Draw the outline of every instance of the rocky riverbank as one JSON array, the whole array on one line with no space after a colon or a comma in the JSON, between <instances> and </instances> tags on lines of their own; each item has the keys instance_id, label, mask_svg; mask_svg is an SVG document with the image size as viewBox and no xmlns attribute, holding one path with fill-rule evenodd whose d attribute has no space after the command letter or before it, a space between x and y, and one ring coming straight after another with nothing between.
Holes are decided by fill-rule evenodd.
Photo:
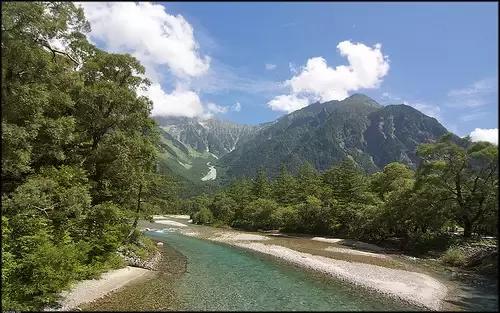
<instances>
[{"instance_id":1,"label":"rocky riverbank","mask_svg":"<svg viewBox=\"0 0 500 313\"><path fill-rule=\"evenodd\" d=\"M267 243L269 238L264 236L252 234L245 234L232 231L220 231L216 236L212 236L205 239L226 243L243 248L274 256L290 263L337 278L412 304L434 310L442 309L442 302L447 293L447 287L439 281L427 275L420 273L390 268L364 263L344 261L297 251L286 247ZM370 253L369 257L386 258L383 254Z\"/></svg>"}]
</instances>

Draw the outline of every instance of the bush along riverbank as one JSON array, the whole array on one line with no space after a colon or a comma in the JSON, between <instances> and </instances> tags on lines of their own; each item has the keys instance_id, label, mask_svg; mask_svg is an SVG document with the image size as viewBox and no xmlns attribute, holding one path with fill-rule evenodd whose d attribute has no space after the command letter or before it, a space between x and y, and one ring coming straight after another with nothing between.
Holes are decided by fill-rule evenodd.
<instances>
[{"instance_id":1,"label":"bush along riverbank","mask_svg":"<svg viewBox=\"0 0 500 313\"><path fill-rule=\"evenodd\" d=\"M144 278L152 278L154 273L159 270L159 266L162 256L161 251L157 245L156 242L142 235L134 237L134 241L119 247L115 257L119 260L119 265L93 277L94 279L81 280L71 285L69 289L62 292L57 296L57 302L46 305L46 310L51 311L55 310L60 311L64 311L78 309L82 304L94 301L125 286Z\"/></svg>"}]
</instances>

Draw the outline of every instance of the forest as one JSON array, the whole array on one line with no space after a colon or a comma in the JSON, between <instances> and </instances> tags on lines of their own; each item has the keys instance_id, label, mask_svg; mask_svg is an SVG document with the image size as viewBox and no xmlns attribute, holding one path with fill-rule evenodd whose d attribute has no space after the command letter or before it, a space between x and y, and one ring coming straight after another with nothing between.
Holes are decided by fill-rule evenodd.
<instances>
[{"instance_id":1,"label":"forest","mask_svg":"<svg viewBox=\"0 0 500 313\"><path fill-rule=\"evenodd\" d=\"M259 170L254 180L241 179L211 196L202 195L184 203L185 209L193 214L193 221L200 224L223 225L250 230L280 230L284 232L328 235L379 243L390 238L399 238L399 249L420 253L449 244L451 234L461 227L465 239L480 235L496 235L497 230L498 192L498 156L497 147L486 142L472 143L468 137L453 143L453 136L445 135L438 142L420 145L417 152L421 160L416 172L403 163L394 162L386 165L382 171L367 176L350 158L320 174L309 164L304 164L295 176L290 174L284 165L276 178L269 180L264 169Z\"/></svg>"},{"instance_id":2,"label":"forest","mask_svg":"<svg viewBox=\"0 0 500 313\"><path fill-rule=\"evenodd\" d=\"M179 199L179 184L158 164L161 147L157 125L150 116L152 102L137 91L148 86L144 67L131 55L104 52L88 41L85 35L90 29L82 10L70 2L4 2L2 8L2 305L4 310L39 310L56 300L58 294L72 282L97 276L109 269L125 265L117 253L122 248L137 249L145 246L141 234L137 229L138 220L154 213L189 213L195 223L249 230L276 230L293 233L326 235L377 242L399 237L402 249L424 252L438 245L449 244L450 235L459 227L463 228L463 239L484 235L497 235L498 191L498 151L496 146L485 142L471 142L469 138L457 140L447 134L437 142L418 146L420 161L416 171L401 163L389 163L382 171L368 175L348 159L321 173L305 163L297 173L289 173L284 164L278 177L269 179L264 169L256 169L257 176L237 180L215 192L185 199Z\"/></svg>"}]
</instances>

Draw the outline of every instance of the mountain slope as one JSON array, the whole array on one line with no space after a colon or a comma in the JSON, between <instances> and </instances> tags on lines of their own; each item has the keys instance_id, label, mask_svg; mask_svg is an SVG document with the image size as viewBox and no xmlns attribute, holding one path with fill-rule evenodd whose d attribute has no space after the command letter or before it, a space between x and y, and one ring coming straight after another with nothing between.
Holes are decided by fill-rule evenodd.
<instances>
[{"instance_id":1,"label":"mountain slope","mask_svg":"<svg viewBox=\"0 0 500 313\"><path fill-rule=\"evenodd\" d=\"M156 120L161 128L178 141L200 152L206 151L211 153L218 157L220 157L234 150L237 144L244 141L254 133L258 126L242 125L230 122L213 119L202 120L184 117L157 117Z\"/></svg>"},{"instance_id":2,"label":"mountain slope","mask_svg":"<svg viewBox=\"0 0 500 313\"><path fill-rule=\"evenodd\" d=\"M282 117L275 122L263 128L244 144L218 160L217 165L222 168L225 175L231 177L246 175L253 176L259 167L265 167L270 174L276 174L281 163L285 164L293 172L302 164L307 161L313 164L320 171L325 170L346 158L351 158L368 172L373 172L394 161L400 161L415 167L416 161L415 151L418 144L435 140L448 131L436 120L406 105L393 105L384 107L367 96L356 94L341 101L332 101L324 103L316 103Z\"/></svg>"},{"instance_id":3,"label":"mountain slope","mask_svg":"<svg viewBox=\"0 0 500 313\"><path fill-rule=\"evenodd\" d=\"M230 152L235 149L237 145L246 141L258 128L258 126L241 125L229 122L212 119L206 120L201 120L183 117L156 117L155 119L159 125L162 138L162 162L172 170L176 174L183 177L189 181L197 183L201 181L208 181L216 179L217 175L213 165L218 158Z\"/></svg>"},{"instance_id":4,"label":"mountain slope","mask_svg":"<svg viewBox=\"0 0 500 313\"><path fill-rule=\"evenodd\" d=\"M387 106L382 110L372 113L369 117L370 121L370 125L365 132L365 136L367 139L367 151L373 158L374 163L380 168L389 163L395 161L403 162L415 168L417 162L416 149L420 143L431 141L436 139L447 132L446 128L439 123L436 119L425 115L412 107L403 104Z\"/></svg>"}]
</instances>

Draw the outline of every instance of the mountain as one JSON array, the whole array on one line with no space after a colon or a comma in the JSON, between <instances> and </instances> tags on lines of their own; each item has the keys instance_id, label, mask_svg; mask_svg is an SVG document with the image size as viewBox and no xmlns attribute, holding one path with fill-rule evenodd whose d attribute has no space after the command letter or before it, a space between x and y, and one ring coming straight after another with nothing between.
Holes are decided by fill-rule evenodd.
<instances>
[{"instance_id":1,"label":"mountain","mask_svg":"<svg viewBox=\"0 0 500 313\"><path fill-rule=\"evenodd\" d=\"M386 164L396 161L403 162L414 168L417 164L416 148L419 144L434 141L448 132L438 121L405 104L383 106L367 96L360 94L355 94L341 101L318 102L284 116L272 122L255 126L243 125L215 119L202 120L190 118L168 117L155 118L161 129L164 150L163 159L165 164L175 173L197 183L214 179L224 182L238 176L254 176L257 169L263 167L272 175L277 173L281 164L285 164L289 170L295 171L305 162L309 162L319 170L323 171L349 157L369 173L382 169Z\"/></svg>"},{"instance_id":2,"label":"mountain","mask_svg":"<svg viewBox=\"0 0 500 313\"><path fill-rule=\"evenodd\" d=\"M209 181L216 178L216 170L213 165L217 159L236 149L236 147L250 138L259 128L259 126L242 125L230 122L213 119L204 120L184 117L154 117L160 129L163 150L162 159L163 163L173 172L178 175L183 177L192 182Z\"/></svg>"},{"instance_id":3,"label":"mountain","mask_svg":"<svg viewBox=\"0 0 500 313\"><path fill-rule=\"evenodd\" d=\"M341 101L331 101L323 103L316 103L282 117L271 124L261 128L254 136L232 152L219 159L217 164L227 178L244 175L253 176L259 167L264 167L271 174L276 174L281 164L285 164L289 170L294 171L307 160L321 172L347 158L351 158L368 172L378 171L390 162L399 161L414 167L417 162L416 147L421 143L434 141L448 131L437 120L426 115L411 107L404 105L395 105L383 106L365 95L356 94Z\"/></svg>"}]
</instances>

